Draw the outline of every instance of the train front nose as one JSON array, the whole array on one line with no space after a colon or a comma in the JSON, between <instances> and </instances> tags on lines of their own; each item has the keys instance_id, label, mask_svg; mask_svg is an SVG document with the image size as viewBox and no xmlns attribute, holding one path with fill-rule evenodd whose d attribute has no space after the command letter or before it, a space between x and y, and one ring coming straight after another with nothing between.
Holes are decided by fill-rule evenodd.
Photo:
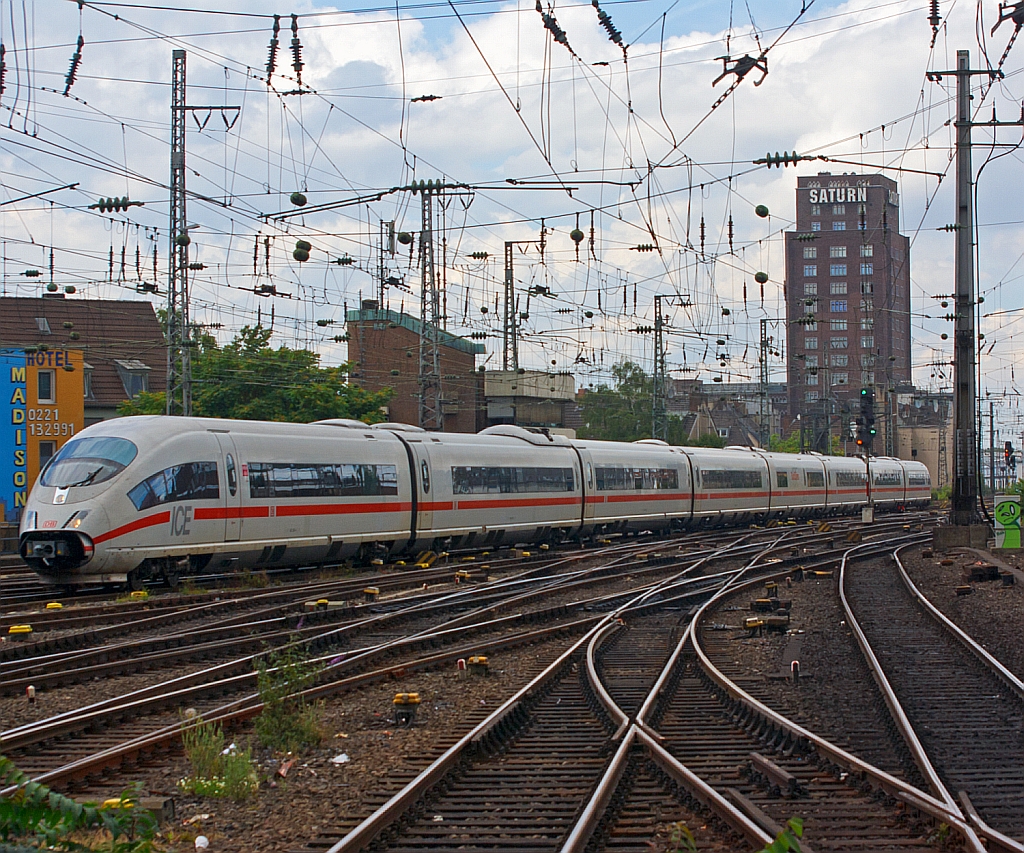
<instances>
[{"instance_id":1,"label":"train front nose","mask_svg":"<svg viewBox=\"0 0 1024 853\"><path fill-rule=\"evenodd\" d=\"M37 573L56 582L68 579L72 573L90 561L94 553L94 547L91 539L83 533L70 530L37 530L23 533L20 544L21 558Z\"/></svg>"}]
</instances>

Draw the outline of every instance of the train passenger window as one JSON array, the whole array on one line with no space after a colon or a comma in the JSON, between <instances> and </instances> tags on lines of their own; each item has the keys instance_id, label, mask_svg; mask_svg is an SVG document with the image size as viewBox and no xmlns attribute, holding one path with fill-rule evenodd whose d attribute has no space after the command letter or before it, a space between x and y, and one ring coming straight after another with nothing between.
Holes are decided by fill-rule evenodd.
<instances>
[{"instance_id":1,"label":"train passenger window","mask_svg":"<svg viewBox=\"0 0 1024 853\"><path fill-rule=\"evenodd\" d=\"M587 484L588 488L593 489L593 472L591 464L588 462L586 466L587 474Z\"/></svg>"},{"instance_id":2,"label":"train passenger window","mask_svg":"<svg viewBox=\"0 0 1024 853\"><path fill-rule=\"evenodd\" d=\"M236 494L237 490L237 481L235 463L231 454L227 454L226 459L226 473L229 493L233 498Z\"/></svg>"},{"instance_id":3,"label":"train passenger window","mask_svg":"<svg viewBox=\"0 0 1024 853\"><path fill-rule=\"evenodd\" d=\"M219 485L216 462L193 462L170 467L149 477L128 492L128 496L139 511L147 509L161 504L189 500L210 500L219 498Z\"/></svg>"},{"instance_id":4,"label":"train passenger window","mask_svg":"<svg viewBox=\"0 0 1024 853\"><path fill-rule=\"evenodd\" d=\"M597 491L663 490L673 490L678 488L679 479L677 468L629 468L597 467L596 472Z\"/></svg>"},{"instance_id":5,"label":"train passenger window","mask_svg":"<svg viewBox=\"0 0 1024 853\"><path fill-rule=\"evenodd\" d=\"M429 469L426 460L421 460L422 487L425 494L429 493L430 487L430 482Z\"/></svg>"},{"instance_id":6,"label":"train passenger window","mask_svg":"<svg viewBox=\"0 0 1024 853\"><path fill-rule=\"evenodd\" d=\"M815 488L824 488L824 476L822 472L818 471L808 471L806 474L806 480L808 487Z\"/></svg>"},{"instance_id":7,"label":"train passenger window","mask_svg":"<svg viewBox=\"0 0 1024 853\"><path fill-rule=\"evenodd\" d=\"M777 487L782 488L788 488L788 472L776 472Z\"/></svg>"},{"instance_id":8,"label":"train passenger window","mask_svg":"<svg viewBox=\"0 0 1024 853\"><path fill-rule=\"evenodd\" d=\"M453 489L454 494L493 494L516 493L558 492L571 492L575 490L576 471L569 468L513 467L460 466L451 468Z\"/></svg>"},{"instance_id":9,"label":"train passenger window","mask_svg":"<svg viewBox=\"0 0 1024 853\"><path fill-rule=\"evenodd\" d=\"M745 489L760 489L764 487L761 472L749 470L730 470L702 469L701 474L702 482L705 489L712 490Z\"/></svg>"},{"instance_id":10,"label":"train passenger window","mask_svg":"<svg viewBox=\"0 0 1024 853\"><path fill-rule=\"evenodd\" d=\"M397 467L393 465L298 463L272 463L248 462L250 497L255 499L305 497L346 497L388 495L398 495Z\"/></svg>"}]
</instances>

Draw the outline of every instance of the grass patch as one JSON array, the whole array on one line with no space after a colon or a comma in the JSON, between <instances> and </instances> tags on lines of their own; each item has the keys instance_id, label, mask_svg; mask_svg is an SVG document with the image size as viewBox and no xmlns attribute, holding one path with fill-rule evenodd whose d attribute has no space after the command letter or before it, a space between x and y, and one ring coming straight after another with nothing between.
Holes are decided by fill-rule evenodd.
<instances>
[{"instance_id":1,"label":"grass patch","mask_svg":"<svg viewBox=\"0 0 1024 853\"><path fill-rule=\"evenodd\" d=\"M233 743L225 749L225 738L220 724L204 722L201 718L184 721L182 728L182 742L193 773L176 784L183 792L205 797L227 797L241 801L249 798L258 791L259 779L252 762L251 749L238 749Z\"/></svg>"},{"instance_id":2,"label":"grass patch","mask_svg":"<svg viewBox=\"0 0 1024 853\"><path fill-rule=\"evenodd\" d=\"M294 751L320 743L323 737L321 727L322 703L308 703L300 694L315 684L323 667L312 662L292 648L273 653L257 661L257 677L259 694L264 707L255 724L256 737L263 746L282 751Z\"/></svg>"}]
</instances>

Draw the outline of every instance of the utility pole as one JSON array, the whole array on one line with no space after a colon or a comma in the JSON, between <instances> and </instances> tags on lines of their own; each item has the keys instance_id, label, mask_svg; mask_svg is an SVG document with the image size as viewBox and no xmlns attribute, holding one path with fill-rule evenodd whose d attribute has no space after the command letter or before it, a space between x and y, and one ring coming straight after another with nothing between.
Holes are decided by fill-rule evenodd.
<instances>
[{"instance_id":1,"label":"utility pole","mask_svg":"<svg viewBox=\"0 0 1024 853\"><path fill-rule=\"evenodd\" d=\"M990 446L989 450L990 454L990 485L993 496L996 490L995 467L995 442L994 419L994 402L989 400L989 409L990 427L989 432Z\"/></svg>"},{"instance_id":2,"label":"utility pole","mask_svg":"<svg viewBox=\"0 0 1024 853\"><path fill-rule=\"evenodd\" d=\"M392 258L396 255L395 234L395 222L381 220L379 226L379 263L378 268L379 290L379 309L384 311L386 298L386 289L389 283L387 256Z\"/></svg>"},{"instance_id":3,"label":"utility pole","mask_svg":"<svg viewBox=\"0 0 1024 853\"><path fill-rule=\"evenodd\" d=\"M666 393L667 378L666 357L664 343L664 321L662 303L665 296L655 294L654 299L655 320L654 325L654 354L652 396L652 437L667 441L667 416Z\"/></svg>"},{"instance_id":4,"label":"utility pole","mask_svg":"<svg viewBox=\"0 0 1024 853\"><path fill-rule=\"evenodd\" d=\"M506 241L504 245L504 294L503 317L503 346L502 367L503 371L518 370L518 333L516 315L514 280L513 249L517 241Z\"/></svg>"},{"instance_id":5,"label":"utility pole","mask_svg":"<svg viewBox=\"0 0 1024 853\"><path fill-rule=\"evenodd\" d=\"M421 324L419 342L419 426L427 430L441 431L444 427L442 381L440 361L441 300L437 281L434 257L433 218L433 198L444 191L439 181L437 186L430 182L423 186L421 181L421 226L420 239L421 277Z\"/></svg>"},{"instance_id":6,"label":"utility pole","mask_svg":"<svg viewBox=\"0 0 1024 853\"><path fill-rule=\"evenodd\" d=\"M166 414L191 416L191 367L189 333L188 252L189 238L187 227L185 177L185 148L186 50L175 49L172 56L170 207L170 240L167 306L167 339Z\"/></svg>"},{"instance_id":7,"label":"utility pole","mask_svg":"<svg viewBox=\"0 0 1024 853\"><path fill-rule=\"evenodd\" d=\"M202 131L213 112L219 111L224 118L225 129L231 130L240 113L240 106L186 106L186 51L178 48L172 52L170 187L169 269L167 307L167 347L166 414L190 416L192 411L191 364L191 330L189 314L189 238L186 214L185 150L186 113L206 112L206 118L198 124ZM229 124L227 114L234 111L234 117Z\"/></svg>"},{"instance_id":8,"label":"utility pole","mask_svg":"<svg viewBox=\"0 0 1024 853\"><path fill-rule=\"evenodd\" d=\"M759 380L759 430L761 447L767 450L770 444L770 429L768 405L769 362L770 346L767 332L768 324L768 318L760 318Z\"/></svg>"},{"instance_id":9,"label":"utility pole","mask_svg":"<svg viewBox=\"0 0 1024 853\"><path fill-rule=\"evenodd\" d=\"M955 526L968 526L979 521L978 510L979 474L977 464L978 439L975 417L977 395L976 378L976 346L975 315L976 307L973 248L973 178L971 158L971 77L976 74L999 80L1004 75L999 69L970 70L970 51L957 51L957 67L955 71L928 73L928 80L941 81L943 74L955 75L957 82L957 140L956 144L957 204L955 267L954 403L953 481L950 521ZM1006 126L1024 126L1024 121L996 122L993 115L993 121L980 123L987 127Z\"/></svg>"}]
</instances>

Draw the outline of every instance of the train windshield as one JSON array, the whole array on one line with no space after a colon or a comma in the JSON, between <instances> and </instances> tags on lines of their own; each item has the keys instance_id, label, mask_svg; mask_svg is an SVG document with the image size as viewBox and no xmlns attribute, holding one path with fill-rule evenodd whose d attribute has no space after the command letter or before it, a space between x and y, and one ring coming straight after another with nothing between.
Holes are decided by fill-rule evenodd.
<instances>
[{"instance_id":1,"label":"train windshield","mask_svg":"<svg viewBox=\"0 0 1024 853\"><path fill-rule=\"evenodd\" d=\"M75 439L66 443L53 458L43 473L40 483L44 486L64 488L99 484L117 475L134 460L138 452L135 444L123 438L111 437L87 437Z\"/></svg>"}]
</instances>

